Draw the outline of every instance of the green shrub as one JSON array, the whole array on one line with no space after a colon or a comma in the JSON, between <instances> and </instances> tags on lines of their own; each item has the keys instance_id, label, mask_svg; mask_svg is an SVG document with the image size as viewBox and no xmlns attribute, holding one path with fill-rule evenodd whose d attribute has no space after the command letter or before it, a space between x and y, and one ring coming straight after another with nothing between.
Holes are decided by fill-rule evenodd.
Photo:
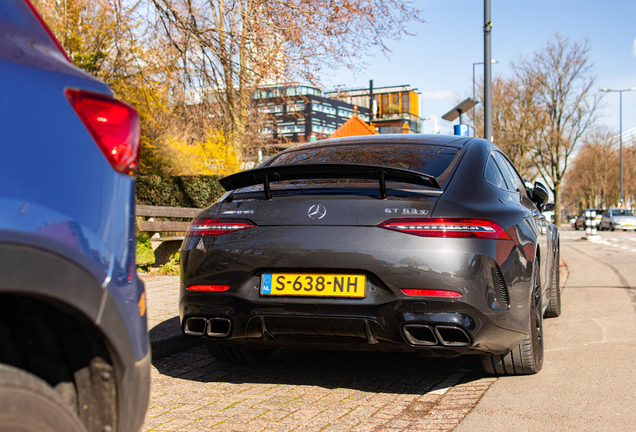
<instances>
[{"instance_id":1,"label":"green shrub","mask_svg":"<svg viewBox=\"0 0 636 432\"><path fill-rule=\"evenodd\" d=\"M138 268L144 272L148 272L150 268L154 263L155 259L151 244L148 235L148 233L144 232L137 232L136 255L136 260Z\"/></svg>"},{"instance_id":2,"label":"green shrub","mask_svg":"<svg viewBox=\"0 0 636 432\"><path fill-rule=\"evenodd\" d=\"M136 200L138 204L161 206L200 208L205 208L217 201L225 192L224 188L220 185L216 176L203 175L195 176L181 176L163 177L156 175L137 175L136 180ZM179 274L179 252L173 254L169 262L157 270L151 268L155 260L148 234L144 232L137 232L137 265L139 270L143 272L151 272L155 274L170 275Z\"/></svg>"},{"instance_id":3,"label":"green shrub","mask_svg":"<svg viewBox=\"0 0 636 432\"><path fill-rule=\"evenodd\" d=\"M148 205L180 207L189 207L204 208L210 205L220 198L225 192L224 188L219 184L217 176L208 176L204 175L194 176L181 176L163 177L156 175L138 175L136 178L136 195L137 203Z\"/></svg>"}]
</instances>

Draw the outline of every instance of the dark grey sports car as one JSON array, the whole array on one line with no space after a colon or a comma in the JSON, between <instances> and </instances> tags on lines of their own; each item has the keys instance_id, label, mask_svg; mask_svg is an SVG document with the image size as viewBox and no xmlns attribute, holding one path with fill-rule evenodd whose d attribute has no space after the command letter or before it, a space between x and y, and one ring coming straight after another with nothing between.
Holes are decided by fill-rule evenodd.
<instances>
[{"instance_id":1,"label":"dark grey sports car","mask_svg":"<svg viewBox=\"0 0 636 432\"><path fill-rule=\"evenodd\" d=\"M276 155L257 168L225 177L220 182L229 192L193 220L181 250L180 316L183 333L204 338L210 353L217 359L254 362L266 358L275 347L290 346L326 349L405 351L442 356L480 354L486 372L505 375L532 374L541 370L543 355L543 317L560 315L559 232L540 212L549 195L540 182L528 189L507 157L494 145L482 139L434 135L379 135L328 140L297 146Z\"/></svg>"}]
</instances>

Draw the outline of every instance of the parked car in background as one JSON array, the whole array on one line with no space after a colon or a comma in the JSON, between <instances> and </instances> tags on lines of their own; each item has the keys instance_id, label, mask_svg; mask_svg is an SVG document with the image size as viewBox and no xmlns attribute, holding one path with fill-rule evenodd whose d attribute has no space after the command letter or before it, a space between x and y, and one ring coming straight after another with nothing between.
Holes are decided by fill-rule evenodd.
<instances>
[{"instance_id":1,"label":"parked car in background","mask_svg":"<svg viewBox=\"0 0 636 432\"><path fill-rule=\"evenodd\" d=\"M584 230L586 229L586 212L590 211L595 213L591 222L598 229L603 213L603 209L599 208L588 208L581 211L577 217L574 225L574 229L577 230L581 229Z\"/></svg>"},{"instance_id":2,"label":"parked car in background","mask_svg":"<svg viewBox=\"0 0 636 432\"><path fill-rule=\"evenodd\" d=\"M609 230L613 231L617 229L621 229L625 231L630 230L636 230L636 217L631 209L621 208L609 208L603 212L599 227L600 230Z\"/></svg>"},{"instance_id":3,"label":"parked car in background","mask_svg":"<svg viewBox=\"0 0 636 432\"><path fill-rule=\"evenodd\" d=\"M553 203L548 203L544 205L543 213L549 222L554 223L555 221L555 214L554 212L555 208L555 204Z\"/></svg>"},{"instance_id":4,"label":"parked car in background","mask_svg":"<svg viewBox=\"0 0 636 432\"><path fill-rule=\"evenodd\" d=\"M140 430L147 409L150 385L150 362L144 285L137 277L135 264L134 173L138 163L139 125L136 110L114 98L110 89L103 83L74 66L32 5L27 0L4 0L0 2L0 136L3 140L0 161L0 356L0 431L130 432Z\"/></svg>"},{"instance_id":5,"label":"parked car in background","mask_svg":"<svg viewBox=\"0 0 636 432\"><path fill-rule=\"evenodd\" d=\"M378 135L327 140L296 146L273 157L259 167L220 179L228 193L193 220L181 248L181 278L179 312L184 334L203 338L211 355L222 360L256 362L265 359L277 347L415 352L430 356L480 355L486 372L501 375L533 374L541 370L543 359L543 317L560 315L559 262L559 231L539 210L548 200L548 190L538 182L529 190L508 158L489 141L459 136L417 135Z\"/></svg>"},{"instance_id":6,"label":"parked car in background","mask_svg":"<svg viewBox=\"0 0 636 432\"><path fill-rule=\"evenodd\" d=\"M569 214L567 217L569 225L570 224L573 229L575 224L578 216L573 214Z\"/></svg>"}]
</instances>

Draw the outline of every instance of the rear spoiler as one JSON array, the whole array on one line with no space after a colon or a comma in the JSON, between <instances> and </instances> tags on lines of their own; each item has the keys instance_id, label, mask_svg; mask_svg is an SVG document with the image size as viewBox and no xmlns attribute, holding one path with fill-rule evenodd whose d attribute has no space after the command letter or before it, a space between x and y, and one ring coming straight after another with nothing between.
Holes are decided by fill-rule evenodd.
<instances>
[{"instance_id":1,"label":"rear spoiler","mask_svg":"<svg viewBox=\"0 0 636 432\"><path fill-rule=\"evenodd\" d=\"M386 181L394 181L420 185L441 189L435 177L414 171L405 169L365 164L323 163L316 163L312 164L296 164L269 166L244 171L227 176L219 180L221 184L227 191L259 184L263 184L266 199L271 199L270 182L277 181L309 179L342 178L365 179L375 179L379 180L380 194L383 199L387 198Z\"/></svg>"}]
</instances>

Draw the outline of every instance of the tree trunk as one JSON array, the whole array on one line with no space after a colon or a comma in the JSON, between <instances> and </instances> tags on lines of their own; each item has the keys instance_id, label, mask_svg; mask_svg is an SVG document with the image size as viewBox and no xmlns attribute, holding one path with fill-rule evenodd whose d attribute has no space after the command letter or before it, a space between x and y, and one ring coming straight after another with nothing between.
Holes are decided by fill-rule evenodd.
<instances>
[{"instance_id":1,"label":"tree trunk","mask_svg":"<svg viewBox=\"0 0 636 432\"><path fill-rule=\"evenodd\" d=\"M557 227L560 227L561 223L561 183L559 182L554 185L553 193L554 195L554 205L555 203L554 212L555 222L554 222Z\"/></svg>"}]
</instances>

